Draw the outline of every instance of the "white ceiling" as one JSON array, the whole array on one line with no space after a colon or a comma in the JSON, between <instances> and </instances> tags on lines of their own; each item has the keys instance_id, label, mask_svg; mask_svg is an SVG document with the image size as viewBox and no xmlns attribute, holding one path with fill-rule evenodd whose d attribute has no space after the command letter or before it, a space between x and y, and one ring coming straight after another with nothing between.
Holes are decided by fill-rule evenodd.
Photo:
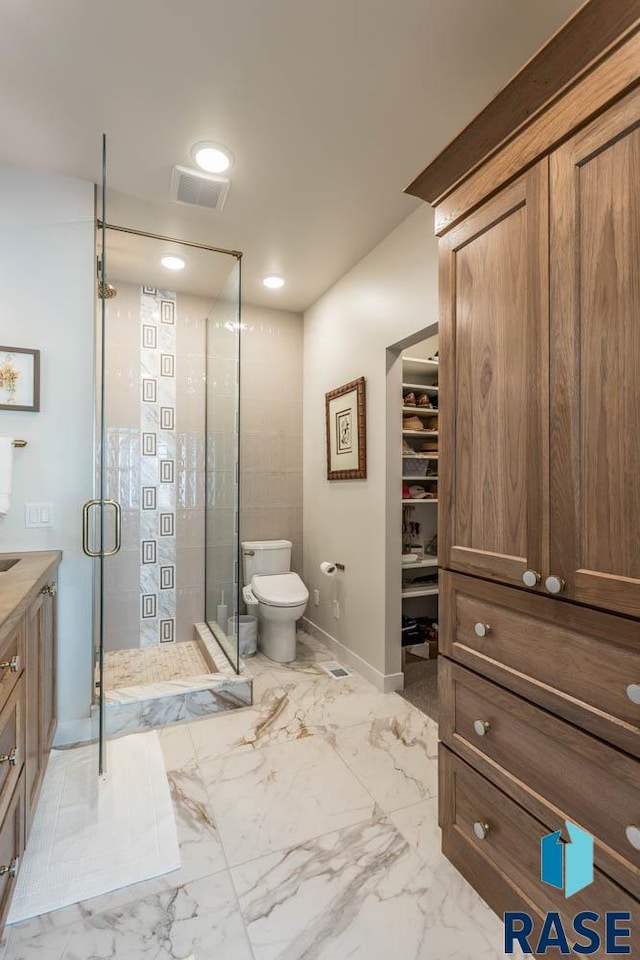
<instances>
[{"instance_id":1,"label":"white ceiling","mask_svg":"<svg viewBox=\"0 0 640 960\"><path fill-rule=\"evenodd\" d=\"M324 0L24 0L3 0L0 10L0 160L98 181L100 177L100 134L108 134L110 199L108 221L242 251L245 300L300 311L310 304L420 204L401 191L580 4L577 0ZM225 143L236 157L225 211L217 213L170 203L167 198L172 164L190 164L189 146L207 138ZM259 280L267 272L282 272L288 283L281 291L265 291Z\"/></svg>"}]
</instances>

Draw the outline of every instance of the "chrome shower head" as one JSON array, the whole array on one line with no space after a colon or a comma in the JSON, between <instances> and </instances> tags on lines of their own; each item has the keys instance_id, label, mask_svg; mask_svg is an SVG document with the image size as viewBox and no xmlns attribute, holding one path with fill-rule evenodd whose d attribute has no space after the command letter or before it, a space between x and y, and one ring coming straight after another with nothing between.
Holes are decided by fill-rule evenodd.
<instances>
[{"instance_id":1,"label":"chrome shower head","mask_svg":"<svg viewBox=\"0 0 640 960\"><path fill-rule=\"evenodd\" d=\"M117 294L117 290L115 286L109 283L105 283L102 281L98 281L98 294L99 298L104 299L109 299L114 298Z\"/></svg>"}]
</instances>

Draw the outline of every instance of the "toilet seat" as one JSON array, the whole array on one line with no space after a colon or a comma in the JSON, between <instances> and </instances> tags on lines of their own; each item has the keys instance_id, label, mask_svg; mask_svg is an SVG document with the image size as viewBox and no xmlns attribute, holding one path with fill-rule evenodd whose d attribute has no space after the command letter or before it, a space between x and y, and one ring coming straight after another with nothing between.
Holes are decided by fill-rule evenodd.
<instances>
[{"instance_id":1,"label":"toilet seat","mask_svg":"<svg viewBox=\"0 0 640 960\"><path fill-rule=\"evenodd\" d=\"M300 577L294 571L282 574L254 575L251 581L252 590L257 600L269 606L278 607L294 607L307 602L309 596L308 591Z\"/></svg>"}]
</instances>

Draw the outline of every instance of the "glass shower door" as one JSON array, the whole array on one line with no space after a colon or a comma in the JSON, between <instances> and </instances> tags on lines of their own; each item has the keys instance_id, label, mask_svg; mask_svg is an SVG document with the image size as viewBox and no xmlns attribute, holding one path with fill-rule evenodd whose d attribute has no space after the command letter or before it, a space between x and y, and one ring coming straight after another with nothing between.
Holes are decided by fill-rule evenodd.
<instances>
[{"instance_id":1,"label":"glass shower door","mask_svg":"<svg viewBox=\"0 0 640 960\"><path fill-rule=\"evenodd\" d=\"M207 319L206 478L205 603L206 623L235 671L239 673L240 661L241 600L240 593L241 571L239 561L240 516L239 511L240 444L240 381L241 315L241 260L237 259L226 280Z\"/></svg>"},{"instance_id":2,"label":"glass shower door","mask_svg":"<svg viewBox=\"0 0 640 960\"><path fill-rule=\"evenodd\" d=\"M102 215L98 231L96 469L95 498L85 509L85 539L96 564L94 711L97 715L100 774L106 773L108 735L134 732L137 711L143 728L157 711L158 684L214 673L227 658L238 671L237 615L239 608L238 546L240 275L238 255L105 223ZM211 664L197 639L207 622L220 647ZM185 268L175 273L165 263L168 257L183 259Z\"/></svg>"}]
</instances>

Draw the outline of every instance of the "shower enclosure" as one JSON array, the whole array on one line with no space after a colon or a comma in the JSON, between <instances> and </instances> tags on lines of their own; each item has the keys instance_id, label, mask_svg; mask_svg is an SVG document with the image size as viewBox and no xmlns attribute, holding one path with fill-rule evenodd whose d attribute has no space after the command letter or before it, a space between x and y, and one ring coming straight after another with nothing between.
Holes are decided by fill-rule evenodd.
<instances>
[{"instance_id":1,"label":"shower enclosure","mask_svg":"<svg viewBox=\"0 0 640 960\"><path fill-rule=\"evenodd\" d=\"M251 684L239 676L239 643L234 624L239 607L239 402L241 254L110 225L100 219L97 231L97 314L96 487L94 499L84 506L84 550L95 558L95 701L100 745L100 770L104 771L106 736L250 703Z\"/></svg>"}]
</instances>

